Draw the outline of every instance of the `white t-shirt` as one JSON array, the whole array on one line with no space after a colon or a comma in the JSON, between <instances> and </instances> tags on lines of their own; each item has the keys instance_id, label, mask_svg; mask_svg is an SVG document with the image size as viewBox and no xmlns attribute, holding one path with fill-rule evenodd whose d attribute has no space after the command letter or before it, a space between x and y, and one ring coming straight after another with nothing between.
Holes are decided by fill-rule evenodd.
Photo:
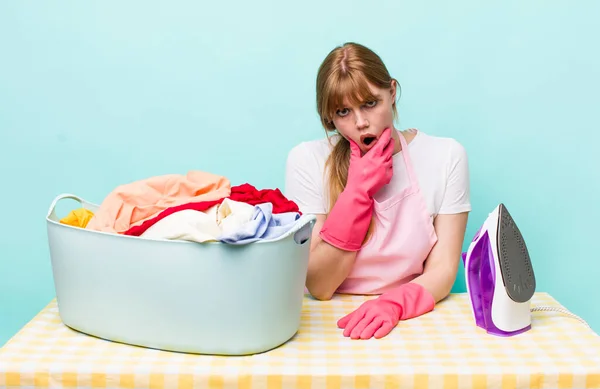
<instances>
[{"instance_id":1,"label":"white t-shirt","mask_svg":"<svg viewBox=\"0 0 600 389\"><path fill-rule=\"evenodd\" d=\"M453 214L471 210L468 161L465 149L459 142L451 138L434 136L419 131L408 145L409 155L430 215L433 219L437 214ZM327 214L329 209L328 202L327 176L325 166L327 158L339 136L303 142L294 147L288 154L284 192L286 197L296 203L303 214ZM406 188L409 184L402 150L393 156L393 176L390 182L374 196L380 201Z\"/></svg>"}]
</instances>

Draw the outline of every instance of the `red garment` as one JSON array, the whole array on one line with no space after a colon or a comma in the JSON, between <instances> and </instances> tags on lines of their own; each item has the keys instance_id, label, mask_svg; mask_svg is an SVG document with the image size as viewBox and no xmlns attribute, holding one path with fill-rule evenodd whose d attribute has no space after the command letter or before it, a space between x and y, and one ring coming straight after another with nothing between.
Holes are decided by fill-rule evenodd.
<instances>
[{"instance_id":1,"label":"red garment","mask_svg":"<svg viewBox=\"0 0 600 389\"><path fill-rule=\"evenodd\" d=\"M273 204L273 214L291 212L296 212L300 213L297 204L292 201L287 199L281 192L279 189L266 189L258 190L253 186L248 183L232 187L229 199L240 202L244 202L253 205L269 202Z\"/></svg>"},{"instance_id":2,"label":"red garment","mask_svg":"<svg viewBox=\"0 0 600 389\"><path fill-rule=\"evenodd\" d=\"M231 187L231 192L228 198L235 201L242 202L253 205L269 202L273 204L273 213L297 212L300 213L299 209L296 203L286 198L279 189L265 189L259 190L247 183L240 185ZM146 220L140 225L133 226L123 233L125 235L136 236L140 236L149 228L162 219L172 214L182 210L188 210L205 211L215 205L222 203L225 197L218 200L188 203L168 208L162 211L154 217Z\"/></svg>"}]
</instances>

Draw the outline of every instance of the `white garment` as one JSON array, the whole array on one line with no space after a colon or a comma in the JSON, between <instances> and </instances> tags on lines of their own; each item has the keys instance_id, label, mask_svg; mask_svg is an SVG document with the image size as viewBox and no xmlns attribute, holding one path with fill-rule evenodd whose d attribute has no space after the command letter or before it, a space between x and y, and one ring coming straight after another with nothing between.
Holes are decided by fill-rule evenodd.
<instances>
[{"instance_id":1,"label":"white garment","mask_svg":"<svg viewBox=\"0 0 600 389\"><path fill-rule=\"evenodd\" d=\"M255 206L242 202L234 201L226 198L219 204L212 207L205 211L189 210L182 210L174 213L158 221L144 232L140 237L155 239L182 240L199 242L217 241L220 235L225 232L229 233L239 228L252 219Z\"/></svg>"},{"instance_id":2,"label":"white garment","mask_svg":"<svg viewBox=\"0 0 600 389\"><path fill-rule=\"evenodd\" d=\"M453 214L471 210L468 161L465 149L459 142L451 138L433 136L419 131L408 145L411 160L431 218L439 214ZM325 168L326 160L339 136L303 142L296 146L289 152L286 165L285 196L296 203L303 214L325 214L329 211L328 178ZM401 151L393 156L393 176L389 184L383 187L375 196L379 202L409 186L404 159Z\"/></svg>"},{"instance_id":3,"label":"white garment","mask_svg":"<svg viewBox=\"0 0 600 389\"><path fill-rule=\"evenodd\" d=\"M219 206L217 213L217 223L220 228L220 233L228 235L237 230L252 219L255 210L255 206L242 202L234 201L226 198Z\"/></svg>"},{"instance_id":4,"label":"white garment","mask_svg":"<svg viewBox=\"0 0 600 389\"><path fill-rule=\"evenodd\" d=\"M220 233L219 227L216 221L216 211L219 205L215 205L206 211L200 211L187 209L176 212L165 217L157 222L140 235L144 238L157 239L182 240L200 242L215 241Z\"/></svg>"}]
</instances>

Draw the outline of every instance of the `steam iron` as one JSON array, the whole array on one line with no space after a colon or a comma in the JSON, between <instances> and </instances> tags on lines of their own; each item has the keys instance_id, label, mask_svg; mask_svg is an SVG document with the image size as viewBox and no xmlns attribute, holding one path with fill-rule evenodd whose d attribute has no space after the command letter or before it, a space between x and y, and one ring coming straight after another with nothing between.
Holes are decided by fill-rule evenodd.
<instances>
[{"instance_id":1,"label":"steam iron","mask_svg":"<svg viewBox=\"0 0 600 389\"><path fill-rule=\"evenodd\" d=\"M531 327L531 310L530 301L534 294L536 286L535 278L527 247L519 229L504 204L500 203L489 215L474 237L466 253L462 254L465 272L467 290L471 303L476 325L494 336L513 336L528 331Z\"/></svg>"}]
</instances>

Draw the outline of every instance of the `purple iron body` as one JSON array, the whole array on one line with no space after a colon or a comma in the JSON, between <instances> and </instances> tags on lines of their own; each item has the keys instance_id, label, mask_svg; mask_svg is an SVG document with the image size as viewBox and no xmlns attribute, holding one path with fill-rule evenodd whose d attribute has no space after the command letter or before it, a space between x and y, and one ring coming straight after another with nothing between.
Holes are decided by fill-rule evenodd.
<instances>
[{"instance_id":1,"label":"purple iron body","mask_svg":"<svg viewBox=\"0 0 600 389\"><path fill-rule=\"evenodd\" d=\"M475 235L466 253L462 254L465 270L466 285L476 324L491 334L501 336L513 336L531 329L531 320L530 301L535 292L536 282L527 247L519 229L504 204L499 204L491 213Z\"/></svg>"}]
</instances>

